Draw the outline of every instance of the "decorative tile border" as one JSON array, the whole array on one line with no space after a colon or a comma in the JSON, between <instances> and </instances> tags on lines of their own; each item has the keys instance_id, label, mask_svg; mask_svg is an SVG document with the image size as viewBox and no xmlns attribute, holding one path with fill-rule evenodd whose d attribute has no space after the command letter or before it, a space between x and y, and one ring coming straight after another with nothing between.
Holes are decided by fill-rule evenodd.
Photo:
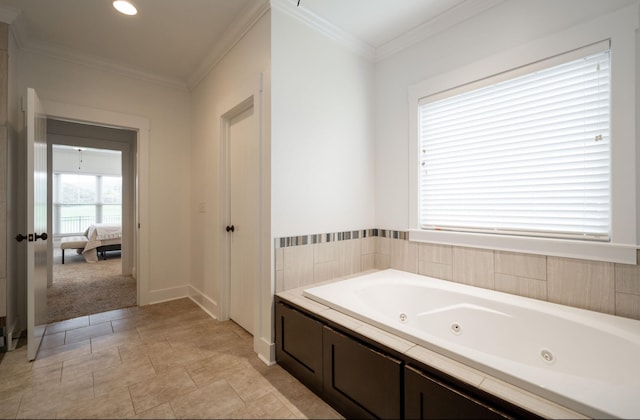
<instances>
[{"instance_id":1,"label":"decorative tile border","mask_svg":"<svg viewBox=\"0 0 640 420\"><path fill-rule=\"evenodd\" d=\"M404 231L389 230L383 229L366 229L360 230L338 232L297 236L285 237L275 239L275 248L282 248L305 245L356 239L371 237L386 237L394 239L408 240L408 232Z\"/></svg>"}]
</instances>

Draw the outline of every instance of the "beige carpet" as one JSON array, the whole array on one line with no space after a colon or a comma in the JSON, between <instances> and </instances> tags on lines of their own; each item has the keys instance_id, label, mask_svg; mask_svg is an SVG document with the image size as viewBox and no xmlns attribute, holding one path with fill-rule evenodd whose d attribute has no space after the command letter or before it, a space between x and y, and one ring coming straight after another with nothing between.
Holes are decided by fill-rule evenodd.
<instances>
[{"instance_id":1,"label":"beige carpet","mask_svg":"<svg viewBox=\"0 0 640 420\"><path fill-rule=\"evenodd\" d=\"M121 258L113 258L90 264L83 261L70 261L64 264L53 264L53 284L47 291L48 323L107 311L136 305L136 280L130 276L122 276L121 271Z\"/></svg>"}]
</instances>

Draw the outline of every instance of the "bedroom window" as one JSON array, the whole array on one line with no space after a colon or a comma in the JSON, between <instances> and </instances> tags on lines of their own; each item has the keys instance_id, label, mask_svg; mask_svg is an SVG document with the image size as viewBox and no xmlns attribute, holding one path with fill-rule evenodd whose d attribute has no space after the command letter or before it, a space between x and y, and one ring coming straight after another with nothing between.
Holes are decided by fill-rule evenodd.
<instances>
[{"instance_id":1,"label":"bedroom window","mask_svg":"<svg viewBox=\"0 0 640 420\"><path fill-rule=\"evenodd\" d=\"M120 224L122 211L121 207L122 187L122 177L114 176L90 175L81 174L55 173L54 178L54 204L53 209L54 235L81 235L90 225L98 223Z\"/></svg>"},{"instance_id":2,"label":"bedroom window","mask_svg":"<svg viewBox=\"0 0 640 420\"><path fill-rule=\"evenodd\" d=\"M604 241L610 240L610 54L608 41L572 52L569 57L555 57L474 83L424 97L418 101L418 208L419 227L424 230L453 231Z\"/></svg>"}]
</instances>

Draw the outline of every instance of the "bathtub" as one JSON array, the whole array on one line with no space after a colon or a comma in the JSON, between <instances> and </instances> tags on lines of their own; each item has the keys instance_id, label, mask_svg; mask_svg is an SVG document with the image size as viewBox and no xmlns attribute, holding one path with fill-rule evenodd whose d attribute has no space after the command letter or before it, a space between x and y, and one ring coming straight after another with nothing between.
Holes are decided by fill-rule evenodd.
<instances>
[{"instance_id":1,"label":"bathtub","mask_svg":"<svg viewBox=\"0 0 640 420\"><path fill-rule=\"evenodd\" d=\"M640 418L640 321L550 303L389 269L303 290L304 296L339 311L508 382L591 417Z\"/></svg>"}]
</instances>

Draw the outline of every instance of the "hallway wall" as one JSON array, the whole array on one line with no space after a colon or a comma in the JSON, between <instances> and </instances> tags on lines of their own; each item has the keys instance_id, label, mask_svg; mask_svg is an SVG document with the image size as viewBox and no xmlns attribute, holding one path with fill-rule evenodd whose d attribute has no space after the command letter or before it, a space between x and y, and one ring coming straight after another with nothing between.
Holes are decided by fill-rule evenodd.
<instances>
[{"instance_id":1,"label":"hallway wall","mask_svg":"<svg viewBox=\"0 0 640 420\"><path fill-rule=\"evenodd\" d=\"M190 276L189 244L190 160L189 92L185 89L164 86L156 83L124 76L96 68L46 56L26 50L21 50L18 67L17 91L22 92L28 87L34 87L42 100L68 104L141 117L148 119L150 128L148 160L149 164L148 182L149 218L148 222L149 242L149 267L148 303L185 296ZM15 108L19 104L9 104Z\"/></svg>"}]
</instances>

